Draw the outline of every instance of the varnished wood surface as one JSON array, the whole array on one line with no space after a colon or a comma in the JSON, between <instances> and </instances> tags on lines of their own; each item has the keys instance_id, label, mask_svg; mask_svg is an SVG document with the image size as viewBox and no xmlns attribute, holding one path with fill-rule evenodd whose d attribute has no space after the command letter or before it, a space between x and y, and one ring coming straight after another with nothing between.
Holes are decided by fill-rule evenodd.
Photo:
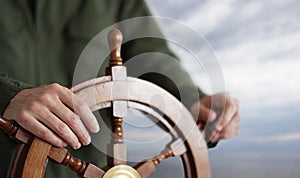
<instances>
[{"instance_id":1,"label":"varnished wood surface","mask_svg":"<svg viewBox=\"0 0 300 178\"><path fill-rule=\"evenodd\" d=\"M121 56L121 47L123 38L122 34L119 29L115 29L110 32L109 32L108 36L108 40L110 48L111 54L109 62L110 66L110 67L115 66L121 66L123 64Z\"/></svg>"},{"instance_id":2,"label":"varnished wood surface","mask_svg":"<svg viewBox=\"0 0 300 178\"><path fill-rule=\"evenodd\" d=\"M51 145L43 141L36 137L35 138L31 145L26 158L22 174L22 178L43 178L44 176L46 166L47 162L47 157L49 152L51 148Z\"/></svg>"}]
</instances>

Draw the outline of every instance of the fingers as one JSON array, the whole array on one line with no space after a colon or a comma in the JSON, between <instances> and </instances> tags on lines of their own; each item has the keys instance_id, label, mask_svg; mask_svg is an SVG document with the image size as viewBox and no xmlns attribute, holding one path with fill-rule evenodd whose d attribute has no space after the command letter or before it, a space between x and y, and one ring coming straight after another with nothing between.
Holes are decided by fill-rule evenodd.
<instances>
[{"instance_id":1,"label":"fingers","mask_svg":"<svg viewBox=\"0 0 300 178\"><path fill-rule=\"evenodd\" d=\"M20 126L27 130L29 130L35 135L45 140L51 144L58 147L64 147L68 145L50 130L42 124L35 118L29 113L23 112L22 114L18 115L18 119Z\"/></svg>"},{"instance_id":2,"label":"fingers","mask_svg":"<svg viewBox=\"0 0 300 178\"><path fill-rule=\"evenodd\" d=\"M57 84L52 84L48 86L50 91L48 93L42 94L39 98L40 102L42 103L41 106L45 105L45 109L39 114L39 120L45 124L62 138L66 142L71 145L75 149L81 148L81 142L83 145L87 145L91 142L91 137L80 119L77 115L66 106L60 98L59 95L63 95L60 93L67 93L69 90ZM72 101L72 95L70 91L69 96L65 96L64 100L67 100L70 104ZM54 92L54 94L50 93Z\"/></svg>"},{"instance_id":3,"label":"fingers","mask_svg":"<svg viewBox=\"0 0 300 178\"><path fill-rule=\"evenodd\" d=\"M220 93L211 96L207 96L201 99L201 105L196 107L200 108L199 117L197 124L202 123L199 127L200 130L204 130L208 137L211 142L215 142L224 139L230 138L237 135L239 131L239 126L240 122L238 110L239 110L238 105L238 101L230 96L228 92ZM223 109L223 113L216 121L217 113L221 114ZM191 111L193 113L195 109L193 104Z\"/></svg>"},{"instance_id":4,"label":"fingers","mask_svg":"<svg viewBox=\"0 0 300 178\"><path fill-rule=\"evenodd\" d=\"M234 116L238 111L238 104L237 100L230 97L229 94L226 93L226 102L223 115L222 115L220 119L215 126L215 128L217 131L221 131L233 118Z\"/></svg>"},{"instance_id":5,"label":"fingers","mask_svg":"<svg viewBox=\"0 0 300 178\"><path fill-rule=\"evenodd\" d=\"M226 139L233 137L237 135L239 130L239 126L240 120L239 122L238 105L238 101L235 99L231 98L229 94L225 92L226 102L223 115L221 117L215 126L215 130L210 139L211 142L216 142L221 140Z\"/></svg>"},{"instance_id":6,"label":"fingers","mask_svg":"<svg viewBox=\"0 0 300 178\"><path fill-rule=\"evenodd\" d=\"M202 119L199 119L203 122L210 122L215 120L217 115L216 112L202 105L200 107L199 117Z\"/></svg>"},{"instance_id":7,"label":"fingers","mask_svg":"<svg viewBox=\"0 0 300 178\"><path fill-rule=\"evenodd\" d=\"M225 128L220 131L215 130L214 135L213 133L210 139L211 142L216 142L224 139L228 139L238 135L239 134L240 126L240 119L239 114L240 113L236 112L232 119L226 126Z\"/></svg>"},{"instance_id":8,"label":"fingers","mask_svg":"<svg viewBox=\"0 0 300 178\"><path fill-rule=\"evenodd\" d=\"M79 149L81 147L81 143L84 143L85 145L89 144L90 140L88 141L82 138L89 137L89 134L84 135L83 133L84 132L79 130L80 126L72 125L72 128L70 123L71 122L67 120L74 115L76 118L77 116L73 114L69 117L67 116L71 114L66 112L65 116L60 116L60 114L59 113L58 117L51 112L48 108L45 108L41 114L39 114L39 120L60 136L64 141L75 149ZM72 120L72 124L75 124L75 121ZM80 124L79 120L76 124L80 125ZM76 119L72 118L70 118L74 120ZM62 108L66 107L64 106L65 107L60 107Z\"/></svg>"},{"instance_id":9,"label":"fingers","mask_svg":"<svg viewBox=\"0 0 300 178\"><path fill-rule=\"evenodd\" d=\"M196 122L198 123L196 124L205 124L206 122L210 122L215 120L217 115L216 112L211 109L207 107L203 104L198 101L192 106L191 111L191 112L195 119L196 118L197 118Z\"/></svg>"},{"instance_id":10,"label":"fingers","mask_svg":"<svg viewBox=\"0 0 300 178\"><path fill-rule=\"evenodd\" d=\"M80 119L80 117L63 104L61 102L57 101L57 103L58 103L56 107L50 107L51 112L55 113L63 122L67 124L77 136L81 143L83 143L83 145L87 145L90 143L91 139L91 138L87 130Z\"/></svg>"},{"instance_id":11,"label":"fingers","mask_svg":"<svg viewBox=\"0 0 300 178\"><path fill-rule=\"evenodd\" d=\"M86 145L91 142L91 138L87 130L87 129L95 133L99 131L99 126L95 117L85 102L84 102L68 89L57 84L52 84L35 88L22 90L11 100L4 113L5 117L12 119L19 123L22 127L35 135L56 146L64 146L67 144L71 145L74 149L78 149L81 145L81 144Z\"/></svg>"},{"instance_id":12,"label":"fingers","mask_svg":"<svg viewBox=\"0 0 300 178\"><path fill-rule=\"evenodd\" d=\"M85 103L68 89L64 87L60 86L56 86L58 91L58 97L54 99L56 104L54 105L49 105L50 110L62 120L74 133L76 135L80 142L76 141L74 137L71 138L72 134L70 133L64 136L64 139L72 139L74 142L71 144L73 148L79 148L81 142L83 145L87 145L91 142L91 138L89 134L84 125L85 124L89 130L95 133L99 131L99 125L95 117L89 108L86 103Z\"/></svg>"},{"instance_id":13,"label":"fingers","mask_svg":"<svg viewBox=\"0 0 300 178\"><path fill-rule=\"evenodd\" d=\"M96 133L100 130L100 128L96 118L89 108L85 102L84 102L77 96L68 89L66 88L64 88L59 94L60 100L73 110L74 112L78 114L84 123L91 132Z\"/></svg>"}]
</instances>

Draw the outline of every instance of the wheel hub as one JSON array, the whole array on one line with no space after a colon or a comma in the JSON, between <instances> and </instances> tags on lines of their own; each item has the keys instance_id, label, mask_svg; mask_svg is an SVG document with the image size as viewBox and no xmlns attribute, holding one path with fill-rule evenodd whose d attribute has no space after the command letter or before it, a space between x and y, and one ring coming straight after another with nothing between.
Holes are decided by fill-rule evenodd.
<instances>
[{"instance_id":1,"label":"wheel hub","mask_svg":"<svg viewBox=\"0 0 300 178\"><path fill-rule=\"evenodd\" d=\"M115 166L108 170L105 174L103 178L141 178L140 174L133 168L129 166L125 165L119 165Z\"/></svg>"}]
</instances>

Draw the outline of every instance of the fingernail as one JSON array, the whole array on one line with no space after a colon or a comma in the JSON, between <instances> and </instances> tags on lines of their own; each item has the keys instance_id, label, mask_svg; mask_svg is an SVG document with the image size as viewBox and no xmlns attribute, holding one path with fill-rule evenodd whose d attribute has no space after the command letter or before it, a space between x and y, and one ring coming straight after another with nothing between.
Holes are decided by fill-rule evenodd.
<instances>
[{"instance_id":1,"label":"fingernail","mask_svg":"<svg viewBox=\"0 0 300 178\"><path fill-rule=\"evenodd\" d=\"M78 149L82 146L81 145L78 141L75 146L72 148L77 149Z\"/></svg>"},{"instance_id":2,"label":"fingernail","mask_svg":"<svg viewBox=\"0 0 300 178\"><path fill-rule=\"evenodd\" d=\"M215 112L211 112L209 116L209 121L211 121L215 120L217 116Z\"/></svg>"},{"instance_id":3,"label":"fingernail","mask_svg":"<svg viewBox=\"0 0 300 178\"><path fill-rule=\"evenodd\" d=\"M215 137L215 135L214 135L210 137L209 141L212 142L213 142L213 141Z\"/></svg>"},{"instance_id":4,"label":"fingernail","mask_svg":"<svg viewBox=\"0 0 300 178\"><path fill-rule=\"evenodd\" d=\"M213 143L217 141L217 137L215 137L211 139L212 144Z\"/></svg>"},{"instance_id":5,"label":"fingernail","mask_svg":"<svg viewBox=\"0 0 300 178\"><path fill-rule=\"evenodd\" d=\"M210 139L211 142L216 142L217 140L218 134L216 132Z\"/></svg>"},{"instance_id":6,"label":"fingernail","mask_svg":"<svg viewBox=\"0 0 300 178\"><path fill-rule=\"evenodd\" d=\"M218 123L215 127L215 128L219 133L221 131L223 127L219 124Z\"/></svg>"},{"instance_id":7,"label":"fingernail","mask_svg":"<svg viewBox=\"0 0 300 178\"><path fill-rule=\"evenodd\" d=\"M87 136L84 142L84 145L86 145L90 144L91 140L91 137L89 136Z\"/></svg>"},{"instance_id":8,"label":"fingernail","mask_svg":"<svg viewBox=\"0 0 300 178\"><path fill-rule=\"evenodd\" d=\"M96 125L95 125L94 129L93 127L91 131L94 133L98 133L100 130L100 128L98 124Z\"/></svg>"},{"instance_id":9,"label":"fingernail","mask_svg":"<svg viewBox=\"0 0 300 178\"><path fill-rule=\"evenodd\" d=\"M68 144L64 142L63 141L62 147L66 147Z\"/></svg>"}]
</instances>

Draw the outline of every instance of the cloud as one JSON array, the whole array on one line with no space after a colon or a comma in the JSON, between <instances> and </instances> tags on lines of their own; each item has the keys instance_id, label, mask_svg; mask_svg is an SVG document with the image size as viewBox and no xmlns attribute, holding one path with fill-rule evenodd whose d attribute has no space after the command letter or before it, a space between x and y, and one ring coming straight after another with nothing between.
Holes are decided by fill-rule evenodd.
<instances>
[{"instance_id":1,"label":"cloud","mask_svg":"<svg viewBox=\"0 0 300 178\"><path fill-rule=\"evenodd\" d=\"M287 134L273 135L268 136L258 137L247 138L242 141L247 142L263 143L268 144L266 143L272 142L270 143L277 142L299 142L300 140L300 133L291 133Z\"/></svg>"},{"instance_id":2,"label":"cloud","mask_svg":"<svg viewBox=\"0 0 300 178\"><path fill-rule=\"evenodd\" d=\"M294 110L296 106L300 104L300 85L299 81L300 77L300 55L299 51L300 41L300 15L299 11L300 3L295 0L282 1L278 0L274 1L272 0L263 1L257 0L245 2L235 0L213 1L198 1L198 4L189 5L195 2L191 0L185 6L190 5L189 10L175 11L170 10L175 6L180 5L178 1L174 1L174 4L170 3L159 3L160 8L156 11L157 15L162 15L179 19L185 23L203 34L211 45L212 45L222 67L226 84L226 89L239 99L241 104L242 115L246 116L251 113L251 119L258 120L263 116L258 111L265 110L271 120L279 108ZM203 71L187 61L185 64L194 75L193 76L205 91L212 92L211 83ZM175 34L177 28L171 27L162 27L166 33ZM147 1L154 10L158 5L153 1ZM179 53L179 56L184 60L186 55ZM196 46L199 44L191 39L190 42ZM186 34L182 34L182 38L186 38ZM179 18L176 14L181 14ZM165 10L169 7L168 11Z\"/></svg>"},{"instance_id":3,"label":"cloud","mask_svg":"<svg viewBox=\"0 0 300 178\"><path fill-rule=\"evenodd\" d=\"M146 0L146 3L149 5L152 12L155 15L163 16L168 17L172 17L177 19L181 19L185 17L186 13L187 12L191 10L191 7L195 8L202 5L199 2L199 0L190 0L186 1L178 0L166 0L163 2L160 0Z\"/></svg>"},{"instance_id":4,"label":"cloud","mask_svg":"<svg viewBox=\"0 0 300 178\"><path fill-rule=\"evenodd\" d=\"M185 23L189 24L194 28L198 30L203 34L205 35L214 31L219 30L216 28L220 27L220 25L224 23L233 12L231 7L234 0L227 0L225 1L204 1L202 6L194 7L193 9L195 10L189 10L187 16L182 20L186 22Z\"/></svg>"}]
</instances>

